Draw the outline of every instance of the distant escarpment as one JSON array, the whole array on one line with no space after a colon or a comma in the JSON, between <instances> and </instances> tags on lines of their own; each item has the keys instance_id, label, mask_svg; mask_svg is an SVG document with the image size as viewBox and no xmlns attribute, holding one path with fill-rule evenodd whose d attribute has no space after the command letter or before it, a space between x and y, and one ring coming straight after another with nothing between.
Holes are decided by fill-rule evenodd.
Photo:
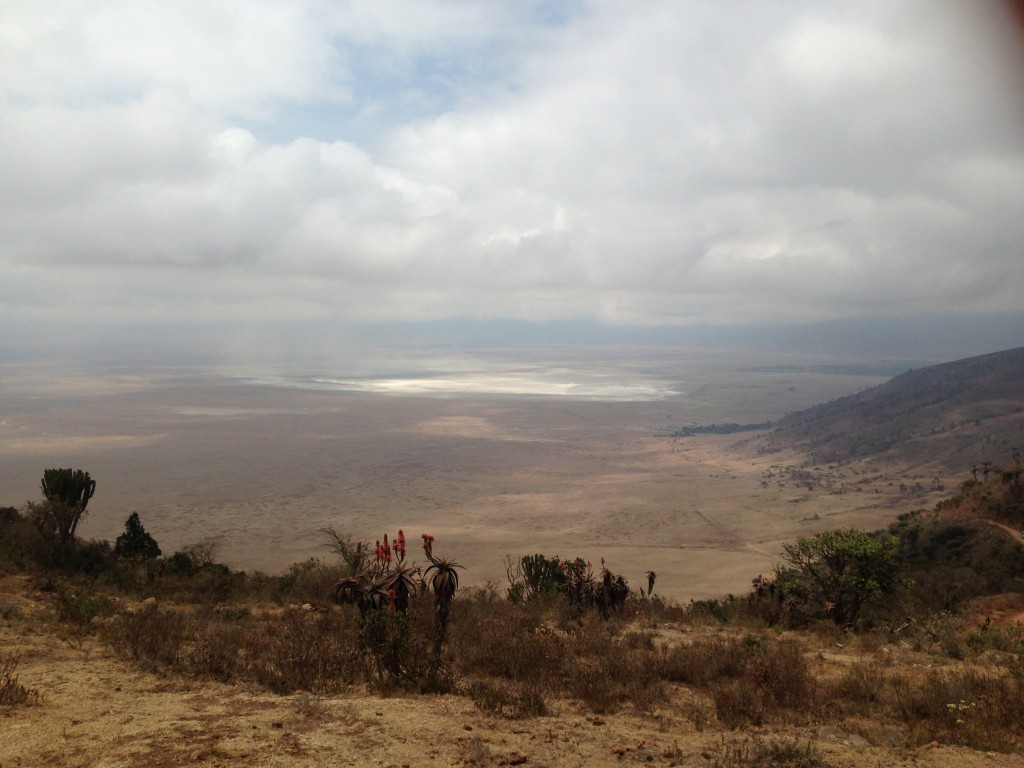
<instances>
[{"instance_id":1,"label":"distant escarpment","mask_svg":"<svg viewBox=\"0 0 1024 768\"><path fill-rule=\"evenodd\" d=\"M1009 463L1014 448L1024 447L1024 347L910 371L874 388L791 414L777 421L774 430L766 437L765 450L795 448L809 454L817 462L845 462L871 458L889 460L912 466L932 466L960 474L987 462L996 467Z\"/></svg>"}]
</instances>

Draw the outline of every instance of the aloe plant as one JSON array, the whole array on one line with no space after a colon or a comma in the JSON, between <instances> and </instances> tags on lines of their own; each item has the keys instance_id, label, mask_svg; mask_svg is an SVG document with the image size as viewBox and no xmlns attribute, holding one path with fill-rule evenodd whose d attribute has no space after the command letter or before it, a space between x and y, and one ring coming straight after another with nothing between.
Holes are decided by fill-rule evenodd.
<instances>
[{"instance_id":1,"label":"aloe plant","mask_svg":"<svg viewBox=\"0 0 1024 768\"><path fill-rule=\"evenodd\" d=\"M361 545L356 546L353 559L359 567L347 578L339 581L332 587L335 602L355 605L359 608L363 641L373 655L382 681L384 674L398 675L403 672L409 622L406 615L412 598L428 585L434 594L435 609L434 671L440 666L440 654L445 639L453 601L458 588L460 564L444 558L434 557L432 550L433 536L426 534L422 536L424 552L430 564L422 577L420 567L405 563L406 543L404 534L401 530L391 543L386 535L382 542L378 540L373 550L373 560L367 557L364 565Z\"/></svg>"},{"instance_id":2,"label":"aloe plant","mask_svg":"<svg viewBox=\"0 0 1024 768\"><path fill-rule=\"evenodd\" d=\"M458 588L458 569L463 569L462 565L444 558L436 558L430 555L431 564L423 576L428 580L435 597L435 615L436 629L434 651L435 663L439 663L441 650L447 631L448 623L450 618L451 606Z\"/></svg>"}]
</instances>

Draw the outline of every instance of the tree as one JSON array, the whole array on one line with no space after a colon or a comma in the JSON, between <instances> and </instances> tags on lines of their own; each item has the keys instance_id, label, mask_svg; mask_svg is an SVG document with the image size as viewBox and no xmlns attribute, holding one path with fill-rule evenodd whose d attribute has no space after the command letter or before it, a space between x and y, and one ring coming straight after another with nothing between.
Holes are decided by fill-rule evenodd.
<instances>
[{"instance_id":1,"label":"tree","mask_svg":"<svg viewBox=\"0 0 1024 768\"><path fill-rule=\"evenodd\" d=\"M897 557L899 542L896 536L871 536L861 531L846 529L827 532L811 538L801 538L796 543L784 545L783 559L792 568L780 570L776 580L784 593L816 604L840 626L854 624L864 603L890 595L896 587L899 564Z\"/></svg>"},{"instance_id":2,"label":"tree","mask_svg":"<svg viewBox=\"0 0 1024 768\"><path fill-rule=\"evenodd\" d=\"M73 541L77 526L85 514L87 504L95 493L96 481L91 479L87 471L67 469L45 469L41 483L41 489L46 499L44 504L29 506L32 518L46 539L55 540L62 546Z\"/></svg>"},{"instance_id":3,"label":"tree","mask_svg":"<svg viewBox=\"0 0 1024 768\"><path fill-rule=\"evenodd\" d=\"M162 554L160 548L155 540L144 528L137 512L132 512L125 524L125 532L116 539L114 552L117 557L130 560L144 561L156 558Z\"/></svg>"}]
</instances>

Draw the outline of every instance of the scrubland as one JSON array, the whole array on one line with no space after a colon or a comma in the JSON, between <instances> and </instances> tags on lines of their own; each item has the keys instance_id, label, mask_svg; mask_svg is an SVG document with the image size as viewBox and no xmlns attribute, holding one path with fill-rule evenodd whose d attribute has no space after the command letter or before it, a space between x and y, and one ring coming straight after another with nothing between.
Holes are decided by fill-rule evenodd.
<instances>
[{"instance_id":1,"label":"scrubland","mask_svg":"<svg viewBox=\"0 0 1024 768\"><path fill-rule=\"evenodd\" d=\"M936 511L905 515L882 535L899 540L899 580L890 591L867 603L853 624L839 624L819 597L760 588L782 582L783 567L747 593L681 603L663 598L645 582L617 604L572 599L562 584L492 584L457 590L443 644L437 644L438 600L428 587L414 587L406 610L392 610L387 600L367 610L339 599L337 585L353 577L352 550L296 565L280 577L234 571L216 562L214 551L195 549L148 563L109 559L97 542L49 568L21 568L8 556L0 589L0 633L3 639L0 704L6 734L0 749L2 765L605 765L634 764L706 766L1024 765L1024 608L1020 541L979 515L978 499L998 499L1003 517L1016 491L1011 475L970 483L947 506L970 503L972 516Z\"/></svg>"}]
</instances>

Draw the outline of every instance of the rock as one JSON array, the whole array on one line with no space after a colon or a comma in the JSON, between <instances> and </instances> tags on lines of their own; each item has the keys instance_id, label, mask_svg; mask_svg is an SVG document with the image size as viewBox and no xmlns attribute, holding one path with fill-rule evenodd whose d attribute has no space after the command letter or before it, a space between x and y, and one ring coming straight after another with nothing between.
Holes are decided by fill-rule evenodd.
<instances>
[{"instance_id":1,"label":"rock","mask_svg":"<svg viewBox=\"0 0 1024 768\"><path fill-rule=\"evenodd\" d=\"M822 726L814 730L819 739L830 741L848 746L855 750L861 750L870 746L870 743L864 738L856 734L852 734L834 726Z\"/></svg>"},{"instance_id":2,"label":"rock","mask_svg":"<svg viewBox=\"0 0 1024 768\"><path fill-rule=\"evenodd\" d=\"M157 600L153 595L143 600L141 604L145 607L155 607L157 604Z\"/></svg>"},{"instance_id":3,"label":"rock","mask_svg":"<svg viewBox=\"0 0 1024 768\"><path fill-rule=\"evenodd\" d=\"M301 607L303 611L310 612L314 611L315 609L313 605L309 603L304 603Z\"/></svg>"}]
</instances>

